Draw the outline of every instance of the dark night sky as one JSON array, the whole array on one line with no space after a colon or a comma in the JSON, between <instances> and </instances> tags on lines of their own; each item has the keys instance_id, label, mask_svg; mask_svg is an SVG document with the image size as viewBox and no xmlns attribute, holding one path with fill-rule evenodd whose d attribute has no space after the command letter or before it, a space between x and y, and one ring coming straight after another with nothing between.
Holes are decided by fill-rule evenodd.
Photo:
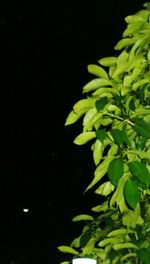
<instances>
[{"instance_id":1,"label":"dark night sky","mask_svg":"<svg viewBox=\"0 0 150 264\"><path fill-rule=\"evenodd\" d=\"M87 72L87 64L94 63L100 58L114 54L113 47L120 38L125 26L124 17L141 9L145 1L131 0L80 1L79 3L65 0L53 2L47 1L12 1L0 0L0 33L1 37L0 62L0 119L1 123L0 154L0 264L34 264L58 264L64 257L57 251L56 247L62 244L69 244L72 239L80 230L79 225L71 224L71 218L78 213L85 212L98 203L99 198L90 193L84 196L82 194L88 183L93 172L93 165L89 147L78 147L73 144L73 138L82 130L78 124L68 127L64 127L65 120L74 103L82 97L82 87L91 77ZM29 208L29 213L25 214L21 211L25 207Z\"/></svg>"}]
</instances>

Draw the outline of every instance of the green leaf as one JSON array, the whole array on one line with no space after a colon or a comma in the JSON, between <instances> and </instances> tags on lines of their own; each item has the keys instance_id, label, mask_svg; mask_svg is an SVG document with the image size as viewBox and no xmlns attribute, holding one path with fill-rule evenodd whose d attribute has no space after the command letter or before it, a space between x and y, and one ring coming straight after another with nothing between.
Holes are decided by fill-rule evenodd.
<instances>
[{"instance_id":1,"label":"green leaf","mask_svg":"<svg viewBox=\"0 0 150 264\"><path fill-rule=\"evenodd\" d=\"M78 113L86 109L86 111L91 108L95 105L95 99L91 97L88 97L88 98L80 100L76 103L74 104L73 109L75 113Z\"/></svg>"},{"instance_id":2,"label":"green leaf","mask_svg":"<svg viewBox=\"0 0 150 264\"><path fill-rule=\"evenodd\" d=\"M106 212L108 210L109 206L108 201L105 201L103 204L96 206L91 209L93 212L103 212L101 211Z\"/></svg>"},{"instance_id":3,"label":"green leaf","mask_svg":"<svg viewBox=\"0 0 150 264\"><path fill-rule=\"evenodd\" d=\"M142 248L138 250L137 253L138 256L142 262L142 264L149 264L150 260L150 248Z\"/></svg>"},{"instance_id":4,"label":"green leaf","mask_svg":"<svg viewBox=\"0 0 150 264\"><path fill-rule=\"evenodd\" d=\"M99 165L98 164L102 158L104 148L102 142L97 139L94 144L93 149L93 156L95 165Z\"/></svg>"},{"instance_id":5,"label":"green leaf","mask_svg":"<svg viewBox=\"0 0 150 264\"><path fill-rule=\"evenodd\" d=\"M73 222L84 221L92 221L95 219L91 216L86 214L82 214L75 216L72 220Z\"/></svg>"},{"instance_id":6,"label":"green leaf","mask_svg":"<svg viewBox=\"0 0 150 264\"><path fill-rule=\"evenodd\" d=\"M135 44L136 39L134 38L126 38L122 39L118 42L114 48L116 50L120 50L125 47L133 44L134 42Z\"/></svg>"},{"instance_id":7,"label":"green leaf","mask_svg":"<svg viewBox=\"0 0 150 264\"><path fill-rule=\"evenodd\" d=\"M128 25L126 29L123 33L123 37L127 37L132 35L137 32L142 28L145 23L145 21L137 21L139 22L135 22L133 23Z\"/></svg>"},{"instance_id":8,"label":"green leaf","mask_svg":"<svg viewBox=\"0 0 150 264\"><path fill-rule=\"evenodd\" d=\"M129 146L131 146L130 140L127 134L126 128L126 124L125 127L124 125L122 131L123 137L123 141Z\"/></svg>"},{"instance_id":9,"label":"green leaf","mask_svg":"<svg viewBox=\"0 0 150 264\"><path fill-rule=\"evenodd\" d=\"M100 98L100 99L96 101L95 105L98 112L103 109L108 102L108 98L107 97L104 97Z\"/></svg>"},{"instance_id":10,"label":"green leaf","mask_svg":"<svg viewBox=\"0 0 150 264\"><path fill-rule=\"evenodd\" d=\"M103 142L106 137L106 129L100 129L96 131L96 136L99 140L99 141L103 143Z\"/></svg>"},{"instance_id":11,"label":"green leaf","mask_svg":"<svg viewBox=\"0 0 150 264\"><path fill-rule=\"evenodd\" d=\"M104 58L103 58L98 61L101 65L106 66L110 66L115 64L117 60L117 57L106 57Z\"/></svg>"},{"instance_id":12,"label":"green leaf","mask_svg":"<svg viewBox=\"0 0 150 264\"><path fill-rule=\"evenodd\" d=\"M113 191L114 191L115 186L109 181L108 181L104 183L99 186L95 191L96 194L101 194L99 195L107 196Z\"/></svg>"},{"instance_id":13,"label":"green leaf","mask_svg":"<svg viewBox=\"0 0 150 264\"><path fill-rule=\"evenodd\" d=\"M124 140L123 132L121 130L117 129L113 129L112 131L111 129L111 134L116 144L121 145L123 144Z\"/></svg>"},{"instance_id":14,"label":"green leaf","mask_svg":"<svg viewBox=\"0 0 150 264\"><path fill-rule=\"evenodd\" d=\"M85 192L93 187L96 183L102 179L102 176L103 178L106 173L107 173L109 164L112 159L112 157L107 157L104 161L99 164L96 169L94 174L94 178L90 184L88 186L85 191Z\"/></svg>"},{"instance_id":15,"label":"green leaf","mask_svg":"<svg viewBox=\"0 0 150 264\"><path fill-rule=\"evenodd\" d=\"M74 250L72 247L66 246L59 246L58 249L60 252L72 254L77 255L79 254L78 251Z\"/></svg>"},{"instance_id":16,"label":"green leaf","mask_svg":"<svg viewBox=\"0 0 150 264\"><path fill-rule=\"evenodd\" d=\"M142 17L141 17L137 15L130 15L126 17L125 16L125 21L129 24L137 22L142 22L140 21L144 22L143 21L145 22Z\"/></svg>"},{"instance_id":17,"label":"green leaf","mask_svg":"<svg viewBox=\"0 0 150 264\"><path fill-rule=\"evenodd\" d=\"M149 138L150 138L150 128L149 124L146 123L143 119L139 118L133 118L130 120L134 123L133 128L138 134L144 137Z\"/></svg>"},{"instance_id":18,"label":"green leaf","mask_svg":"<svg viewBox=\"0 0 150 264\"><path fill-rule=\"evenodd\" d=\"M123 175L124 173L124 166L123 162L121 158L115 158L117 159L113 159L110 163L108 169L108 176L112 184L116 186L118 183L118 182Z\"/></svg>"},{"instance_id":19,"label":"green leaf","mask_svg":"<svg viewBox=\"0 0 150 264\"><path fill-rule=\"evenodd\" d=\"M124 193L125 199L128 205L133 209L135 209L136 208L138 203L140 199L140 194L137 183L129 179L128 179L125 184L124 187Z\"/></svg>"},{"instance_id":20,"label":"green leaf","mask_svg":"<svg viewBox=\"0 0 150 264\"><path fill-rule=\"evenodd\" d=\"M92 131L88 132L84 132L80 134L75 138L74 143L78 145L82 145L86 143L90 140L95 138L96 137L96 133Z\"/></svg>"},{"instance_id":21,"label":"green leaf","mask_svg":"<svg viewBox=\"0 0 150 264\"><path fill-rule=\"evenodd\" d=\"M89 241L92 236L93 232L93 229L89 229L87 230L81 235L80 240L80 247L82 248L86 246L86 245Z\"/></svg>"},{"instance_id":22,"label":"green leaf","mask_svg":"<svg viewBox=\"0 0 150 264\"><path fill-rule=\"evenodd\" d=\"M138 144L138 148L142 150L146 147L145 146L147 139L146 138L141 136L139 139Z\"/></svg>"},{"instance_id":23,"label":"green leaf","mask_svg":"<svg viewBox=\"0 0 150 264\"><path fill-rule=\"evenodd\" d=\"M88 66L88 72L97 76L100 77L108 79L108 76L106 72L106 71L101 67L97 65L91 64L89 65Z\"/></svg>"},{"instance_id":24,"label":"green leaf","mask_svg":"<svg viewBox=\"0 0 150 264\"><path fill-rule=\"evenodd\" d=\"M149 186L150 186L150 174L146 166L147 165L143 163L138 161L133 161L129 163L128 164L129 168L132 174L141 182Z\"/></svg>"},{"instance_id":25,"label":"green leaf","mask_svg":"<svg viewBox=\"0 0 150 264\"><path fill-rule=\"evenodd\" d=\"M137 249L138 247L134 244L129 242L127 243L117 243L114 245L113 246L114 251L115 250L127 249L134 248L132 249Z\"/></svg>"},{"instance_id":26,"label":"green leaf","mask_svg":"<svg viewBox=\"0 0 150 264\"><path fill-rule=\"evenodd\" d=\"M83 88L83 93L95 90L101 87L106 86L112 86L111 80L110 82L109 80L102 78L96 78L92 80L86 84Z\"/></svg>"},{"instance_id":27,"label":"green leaf","mask_svg":"<svg viewBox=\"0 0 150 264\"><path fill-rule=\"evenodd\" d=\"M86 111L82 111L76 114L74 111L71 111L68 116L65 123L65 126L70 125L76 122L85 112Z\"/></svg>"},{"instance_id":28,"label":"green leaf","mask_svg":"<svg viewBox=\"0 0 150 264\"><path fill-rule=\"evenodd\" d=\"M71 262L67 261L63 261L65 262L61 262L60 264L69 264Z\"/></svg>"}]
</instances>

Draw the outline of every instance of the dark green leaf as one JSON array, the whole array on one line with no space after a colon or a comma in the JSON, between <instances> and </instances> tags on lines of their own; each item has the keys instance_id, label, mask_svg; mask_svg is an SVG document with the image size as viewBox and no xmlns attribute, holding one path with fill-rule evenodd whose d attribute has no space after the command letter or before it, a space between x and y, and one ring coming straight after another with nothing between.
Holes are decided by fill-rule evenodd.
<instances>
[{"instance_id":1,"label":"dark green leaf","mask_svg":"<svg viewBox=\"0 0 150 264\"><path fill-rule=\"evenodd\" d=\"M103 142L106 137L106 130L104 129L100 129L96 131L96 135L99 140L103 143Z\"/></svg>"},{"instance_id":2,"label":"dark green leaf","mask_svg":"<svg viewBox=\"0 0 150 264\"><path fill-rule=\"evenodd\" d=\"M117 158L117 159L112 160L109 165L108 170L108 176L112 184L116 186L118 183L119 179L123 176L124 170L124 166L123 162L121 158Z\"/></svg>"},{"instance_id":3,"label":"dark green leaf","mask_svg":"<svg viewBox=\"0 0 150 264\"><path fill-rule=\"evenodd\" d=\"M144 149L147 139L145 138L147 137L143 137L141 136L138 142L138 148L142 150Z\"/></svg>"},{"instance_id":4,"label":"dark green leaf","mask_svg":"<svg viewBox=\"0 0 150 264\"><path fill-rule=\"evenodd\" d=\"M143 119L139 118L133 118L131 121L134 123L133 128L138 134L144 137L149 138L150 138L150 127Z\"/></svg>"},{"instance_id":5,"label":"dark green leaf","mask_svg":"<svg viewBox=\"0 0 150 264\"><path fill-rule=\"evenodd\" d=\"M95 105L97 110L98 111L102 110L108 102L108 98L107 97L104 97L100 98L100 99L96 101Z\"/></svg>"},{"instance_id":6,"label":"dark green leaf","mask_svg":"<svg viewBox=\"0 0 150 264\"><path fill-rule=\"evenodd\" d=\"M137 253L138 256L142 262L142 264L149 264L150 262L150 249L148 248L142 248L138 250Z\"/></svg>"},{"instance_id":7,"label":"dark green leaf","mask_svg":"<svg viewBox=\"0 0 150 264\"><path fill-rule=\"evenodd\" d=\"M135 99L133 98L130 100L129 107L133 112L135 110L135 106L134 103Z\"/></svg>"},{"instance_id":8,"label":"dark green leaf","mask_svg":"<svg viewBox=\"0 0 150 264\"><path fill-rule=\"evenodd\" d=\"M128 205L133 209L135 209L140 199L140 194L137 183L131 180L127 180L124 186L124 193L125 199Z\"/></svg>"},{"instance_id":9,"label":"dark green leaf","mask_svg":"<svg viewBox=\"0 0 150 264\"><path fill-rule=\"evenodd\" d=\"M117 129L113 129L111 132L111 134L116 144L117 142L118 145L122 145L124 141L123 134L123 132L121 130Z\"/></svg>"},{"instance_id":10,"label":"dark green leaf","mask_svg":"<svg viewBox=\"0 0 150 264\"><path fill-rule=\"evenodd\" d=\"M129 168L132 174L141 182L149 186L150 186L150 174L146 166L147 165L143 163L138 161L133 161L129 163L128 164Z\"/></svg>"},{"instance_id":11,"label":"dark green leaf","mask_svg":"<svg viewBox=\"0 0 150 264\"><path fill-rule=\"evenodd\" d=\"M89 229L83 233L80 239L80 244L81 248L85 247L85 246L90 239L93 233L93 230L91 229Z\"/></svg>"},{"instance_id":12,"label":"dark green leaf","mask_svg":"<svg viewBox=\"0 0 150 264\"><path fill-rule=\"evenodd\" d=\"M131 146L129 138L126 131L126 125L125 125L122 130L123 137L123 141L129 146Z\"/></svg>"}]
</instances>

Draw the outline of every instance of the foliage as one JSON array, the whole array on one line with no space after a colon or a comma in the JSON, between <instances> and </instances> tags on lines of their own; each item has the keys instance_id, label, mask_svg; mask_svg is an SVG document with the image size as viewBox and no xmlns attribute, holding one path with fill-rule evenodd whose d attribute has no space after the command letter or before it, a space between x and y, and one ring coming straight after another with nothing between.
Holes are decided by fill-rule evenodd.
<instances>
[{"instance_id":1,"label":"foliage","mask_svg":"<svg viewBox=\"0 0 150 264\"><path fill-rule=\"evenodd\" d=\"M81 133L75 137L74 144L81 145L91 141L91 149L95 166L94 176L85 191L92 189L97 195L105 197L105 201L91 209L92 216L83 214L75 217L72 221L84 221L84 226L80 236L74 239L70 246L63 246L59 247L60 251L82 257L88 257L95 258L98 264L132 263L139 263L148 264L150 257L150 206L149 202L150 196L150 3L145 3L143 9L132 15L127 16L125 19L127 27L123 33L122 39L118 42L114 48L120 55L99 59L97 65L92 64L88 65L88 72L95 77L83 87L83 99L74 104L73 109L69 114L66 120L66 125L72 124L82 118L83 122L83 128Z\"/></svg>"}]
</instances>

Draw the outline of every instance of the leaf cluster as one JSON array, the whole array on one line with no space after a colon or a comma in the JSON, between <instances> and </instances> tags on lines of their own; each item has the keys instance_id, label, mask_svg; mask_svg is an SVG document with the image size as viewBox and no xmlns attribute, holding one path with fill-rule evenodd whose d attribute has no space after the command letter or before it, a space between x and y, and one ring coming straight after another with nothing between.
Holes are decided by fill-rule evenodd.
<instances>
[{"instance_id":1,"label":"leaf cluster","mask_svg":"<svg viewBox=\"0 0 150 264\"><path fill-rule=\"evenodd\" d=\"M91 148L95 169L93 177L85 191L93 189L96 195L105 197L105 202L92 208L93 216L84 214L75 217L72 221L84 221L85 225L80 236L73 241L70 246L63 246L59 247L60 251L83 257L87 256L93 258L97 259L98 263L102 263L106 264L113 263L139 263L147 264L150 257L150 207L149 203L150 187L150 7L150 3L144 4L145 9L139 11L135 14L127 16L125 19L127 27L123 33L122 38L114 48L120 55L109 57L99 59L96 65L90 64L87 68L89 73L95 77L83 86L83 99L75 103L72 110L67 117L65 125L73 124L77 121L82 118L82 131L74 140L74 144L81 145L91 142Z\"/></svg>"}]
</instances>

